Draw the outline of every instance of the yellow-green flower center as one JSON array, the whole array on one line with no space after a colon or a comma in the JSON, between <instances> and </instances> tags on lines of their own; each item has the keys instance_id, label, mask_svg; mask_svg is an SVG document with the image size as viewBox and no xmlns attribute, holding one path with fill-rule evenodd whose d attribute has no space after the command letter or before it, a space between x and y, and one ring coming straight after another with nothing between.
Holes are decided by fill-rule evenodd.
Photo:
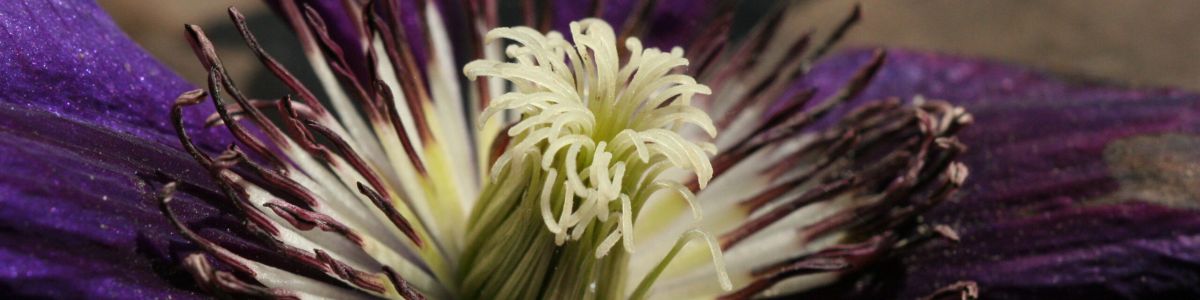
<instances>
[{"instance_id":1,"label":"yellow-green flower center","mask_svg":"<svg viewBox=\"0 0 1200 300\"><path fill-rule=\"evenodd\" d=\"M494 298L605 299L626 297L624 286L628 255L635 251L633 232L640 209L657 191L677 192L690 202L691 192L680 183L687 175L670 173L680 171L694 173L702 188L714 174L708 158L717 151L711 143L686 139L679 131L699 129L715 138L716 130L707 114L690 104L693 95L711 93L708 87L697 83L692 77L673 72L689 64L678 47L670 52L643 48L635 37L625 41L624 65L611 27L602 21L591 19L570 24L574 45L555 32L543 35L527 27L493 29L485 38L491 43L502 38L513 42L504 52L511 61L477 60L467 65L464 71L470 79L485 76L507 80L514 90L495 99L482 111L480 125L493 118L511 118L516 121L507 129L508 144L491 169L491 174L469 219L466 248L460 262L461 289L471 298ZM619 244L623 251L613 251Z\"/></svg>"}]
</instances>

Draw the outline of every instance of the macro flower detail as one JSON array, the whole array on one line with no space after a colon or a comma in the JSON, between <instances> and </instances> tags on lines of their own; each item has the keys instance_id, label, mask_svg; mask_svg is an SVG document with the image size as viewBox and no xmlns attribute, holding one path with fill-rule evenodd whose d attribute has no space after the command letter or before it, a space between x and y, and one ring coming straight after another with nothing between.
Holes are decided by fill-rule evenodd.
<instances>
[{"instance_id":1,"label":"macro flower detail","mask_svg":"<svg viewBox=\"0 0 1200 300\"><path fill-rule=\"evenodd\" d=\"M526 299L737 299L788 297L882 299L1181 297L1195 296L1199 219L1190 207L1184 162L1198 127L1195 95L1173 91L1139 91L1062 83L1044 74L973 60L906 51L858 50L824 58L862 13L856 8L831 30L794 35L788 24L799 1L781 3L745 32L734 36L734 1L522 2L520 24L508 26L494 1L267 1L294 31L321 87L307 86L263 47L238 9L228 9L232 24L255 56L290 91L285 95L252 95L238 86L203 28L187 24L184 35L208 76L204 89L192 89L139 50L89 1L0 2L0 65L10 70L0 90L0 203L0 296L55 298Z\"/></svg>"},{"instance_id":2,"label":"macro flower detail","mask_svg":"<svg viewBox=\"0 0 1200 300\"><path fill-rule=\"evenodd\" d=\"M464 65L463 74L479 83L471 93L459 94L459 81L449 76L445 38L432 17L425 20L428 60L419 68L407 27L389 17L403 14L394 3L359 7L367 66L351 66L344 49L333 41L324 19L311 6L303 6L305 23L293 23L320 54L309 58L332 71L324 75L337 118L261 49L236 8L229 13L250 47L301 99L250 100L230 80L214 48L200 27L187 26L188 38L209 74L209 88L180 95L171 113L182 144L222 187L251 230L296 264L282 268L252 260L198 236L175 218L169 204L174 186L164 187L162 209L184 234L233 271L217 270L199 253L186 257L186 266L198 282L215 292L279 297L490 298L746 298L756 295L786 295L811 288L936 234L957 238L944 224L921 224L916 217L953 194L967 176L967 168L954 160L966 149L954 136L972 118L960 108L942 102L919 99L908 105L894 99L865 105L823 129L813 122L859 92L886 59L881 51L835 94L811 105L812 89L787 95L788 81L744 74L756 63L746 59L780 45L767 39L777 23L763 23L753 35L758 40L733 50L712 50L705 65L693 69L683 50L644 48L637 37L626 38L621 49L613 28L600 18L569 23L571 42L558 32L541 33L529 27L493 28L476 44L496 49L508 40L503 59L485 57ZM225 125L240 143L213 158L191 145L180 111L201 101L211 94L217 112L208 123ZM811 62L799 55L785 59L776 76L800 77ZM856 10L817 52L834 42L857 18ZM791 42L790 51L805 53L808 37ZM280 10L295 17L302 8L285 1ZM715 92L694 78L710 78L723 89ZM282 130L263 110L282 116ZM463 105L479 112L476 118L464 114Z\"/></svg>"},{"instance_id":3,"label":"macro flower detail","mask_svg":"<svg viewBox=\"0 0 1200 300\"><path fill-rule=\"evenodd\" d=\"M494 29L484 37L489 43L504 37L520 44L508 47L505 54L516 63L480 60L465 65L465 74L472 79L485 75L510 81L517 89L493 99L483 111L478 122L482 124L507 112L520 117L501 133L504 149L492 167L490 178L471 217L468 248L461 261L467 271L462 289L473 293L469 296L507 298L512 292L487 287L511 279L490 277L497 272L535 273L528 282L515 284L518 294L542 290L540 298L575 298L594 293L599 299L624 297L622 288L630 253L634 252L635 221L648 201L665 201L654 197L658 190L682 193L682 200L691 204L692 193L676 180L663 179L663 173L675 168L695 173L702 187L713 176L708 156L716 153L715 144L692 141L676 132L684 126L698 127L710 138L717 136L715 127L706 113L691 105L692 96L711 92L688 75L668 73L689 63L678 48L668 54L655 49L643 49L636 37L626 40L630 59L621 68L613 29L601 19L588 19L570 24L574 46L555 32L545 36L528 27ZM720 270L721 285L730 286L724 270ZM717 263L721 253L709 239ZM609 254L619 243L625 253ZM508 261L518 261L535 266L514 266ZM552 272L547 280L535 274ZM544 222L545 228L529 227ZM527 211L537 206L537 215ZM563 247L568 240L576 244Z\"/></svg>"}]
</instances>

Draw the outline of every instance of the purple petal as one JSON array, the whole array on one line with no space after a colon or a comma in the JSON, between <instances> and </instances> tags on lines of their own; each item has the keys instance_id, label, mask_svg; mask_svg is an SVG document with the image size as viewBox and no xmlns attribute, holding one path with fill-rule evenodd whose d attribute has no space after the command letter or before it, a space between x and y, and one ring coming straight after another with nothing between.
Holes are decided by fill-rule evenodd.
<instances>
[{"instance_id":1,"label":"purple petal","mask_svg":"<svg viewBox=\"0 0 1200 300\"><path fill-rule=\"evenodd\" d=\"M303 1L306 5L310 5L318 12L328 28L330 35L339 45L345 54L351 68L353 68L356 74L362 78L367 78L367 67L365 51L362 44L362 34L358 29L361 24L354 24L357 19L348 12L343 5L343 1Z\"/></svg>"},{"instance_id":2,"label":"purple petal","mask_svg":"<svg viewBox=\"0 0 1200 300\"><path fill-rule=\"evenodd\" d=\"M558 32L562 33L566 36L570 36L569 23L575 21L586 18L592 17L592 12L594 5L591 1L569 0L554 0L549 2L554 12L551 27ZM621 24L612 22L615 20L604 18L611 24Z\"/></svg>"},{"instance_id":3,"label":"purple petal","mask_svg":"<svg viewBox=\"0 0 1200 300\"><path fill-rule=\"evenodd\" d=\"M95 299L196 298L197 293L179 288L192 286L190 278L178 265L183 254L199 250L177 233L157 208L156 189L166 180L178 180L192 193L216 198L207 174L185 152L131 135L6 103L0 103L0 170L0 230L0 296ZM185 221L213 238L244 249L254 248L227 233L226 228L240 228L238 220L187 195L172 205L184 215Z\"/></svg>"},{"instance_id":4,"label":"purple petal","mask_svg":"<svg viewBox=\"0 0 1200 300\"><path fill-rule=\"evenodd\" d=\"M587 18L594 17L593 13L596 3L591 0L553 0L549 2L553 13L550 27L566 36L570 36L569 23ZM603 8L600 17L614 27L619 29L626 19L638 0L597 0L602 2Z\"/></svg>"},{"instance_id":5,"label":"purple petal","mask_svg":"<svg viewBox=\"0 0 1200 300\"><path fill-rule=\"evenodd\" d=\"M0 184L0 296L20 298L83 298L92 299L197 298L197 293L182 288L193 287L190 277L177 266L181 253L198 250L183 239L158 211L154 193L163 182L173 179L190 188L186 191L217 200L207 174L180 149L169 120L168 107L180 93L192 87L154 60L122 33L95 3L89 1L0 1L0 66L5 70L0 81ZM236 236L248 236L243 232L229 232L226 228L241 228L233 218L184 194L176 206L186 221L214 239L244 250L260 250ZM202 148L217 149L230 140L224 130L189 129ZM188 125L199 125L212 108L189 110L185 115Z\"/></svg>"},{"instance_id":6,"label":"purple petal","mask_svg":"<svg viewBox=\"0 0 1200 300\"><path fill-rule=\"evenodd\" d=\"M983 295L989 299L1195 299L1200 294L1200 241L1200 213L1141 203L1125 203L1091 207L1073 207L961 229L963 240L956 244L943 243L922 248L904 259L908 273L905 284L911 287L902 298L913 298L936 288L939 283L945 284L970 278L980 284Z\"/></svg>"},{"instance_id":7,"label":"purple petal","mask_svg":"<svg viewBox=\"0 0 1200 300\"><path fill-rule=\"evenodd\" d=\"M645 46L667 49L677 46L685 47L694 36L706 28L704 23L711 21L717 6L715 1L673 0L656 0L646 19L638 21L647 26L647 31L638 38L644 41ZM569 23L593 16L594 0L553 0L551 4L553 11L552 28L569 36ZM642 0L610 0L603 2L603 11L599 16L619 31L630 17Z\"/></svg>"},{"instance_id":8,"label":"purple petal","mask_svg":"<svg viewBox=\"0 0 1200 300\"><path fill-rule=\"evenodd\" d=\"M53 113L59 116L140 136L161 143L177 144L168 119L169 106L179 94L192 88L174 73L156 61L126 36L94 2L81 0L61 0L57 1L0 1L0 69L4 70L0 77L0 102ZM226 134L217 130L194 133L199 140L208 141L212 149L229 140L224 138ZM213 110L196 109L187 113L187 120L200 121Z\"/></svg>"},{"instance_id":9,"label":"purple petal","mask_svg":"<svg viewBox=\"0 0 1200 300\"><path fill-rule=\"evenodd\" d=\"M880 294L910 300L960 280L978 281L983 296L992 299L1200 298L1200 210L1200 195L1194 187L1200 163L1200 96L1169 90L1131 89L1067 81L1039 72L983 61L917 52L893 51L885 66L858 102L889 96L945 99L965 107L977 121L959 136L970 148L964 159L972 174L958 200L941 206L925 219L930 223L952 225L963 237L962 243L935 242L913 251L901 260L903 269L890 271L896 285ZM853 52L828 59L816 68L806 83L829 93L867 58L865 52Z\"/></svg>"},{"instance_id":10,"label":"purple petal","mask_svg":"<svg viewBox=\"0 0 1200 300\"><path fill-rule=\"evenodd\" d=\"M280 17L290 22L299 22L305 25L304 12L307 6L316 11L326 26L331 39L341 48L350 67L361 80L368 81L370 69L366 59L366 51L362 43L362 33L359 28L360 16L355 16L353 11L347 9L347 5L361 5L356 1L292 0L264 0ZM423 24L424 13L419 8L420 2L413 0L388 0L397 3L401 13L400 21L405 30L414 55L418 62L427 62L428 52ZM455 14L446 22L451 34L461 33L462 27L460 16ZM430 5L438 5L444 16L456 9L461 9L458 3L451 3L447 1L441 1ZM296 3L300 15L288 15L281 6L284 1ZM378 11L383 11L383 6L376 1ZM383 53L378 53L380 59L386 59ZM320 51L314 47L312 51Z\"/></svg>"},{"instance_id":11,"label":"purple petal","mask_svg":"<svg viewBox=\"0 0 1200 300\"><path fill-rule=\"evenodd\" d=\"M713 16L719 12L714 11L718 6L716 1L674 0L659 0L649 19L643 21L649 23L648 30L642 38L648 47L655 47L666 50L676 46L685 47L689 41L706 28L707 23L713 21Z\"/></svg>"}]
</instances>

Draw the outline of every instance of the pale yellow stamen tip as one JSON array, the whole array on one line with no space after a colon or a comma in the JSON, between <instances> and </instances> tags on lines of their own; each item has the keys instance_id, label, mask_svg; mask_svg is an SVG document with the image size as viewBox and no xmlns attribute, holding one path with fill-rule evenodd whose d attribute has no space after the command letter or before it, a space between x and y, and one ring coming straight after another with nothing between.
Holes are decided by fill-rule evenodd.
<instances>
[{"instance_id":1,"label":"pale yellow stamen tip","mask_svg":"<svg viewBox=\"0 0 1200 300\"><path fill-rule=\"evenodd\" d=\"M539 209L547 229L560 237L558 244L565 242L560 234L570 231L570 239L578 239L585 225L607 222L611 214L621 220L597 249L600 257L619 241L623 241L625 250L632 251L632 218L637 214L630 207L650 196L638 191L648 189L645 172L658 163L695 172L702 187L713 176L709 158L715 148L710 143L689 140L678 132L684 125L694 125L712 137L717 132L708 114L690 105L693 95L710 93L709 88L676 71L689 64L679 48L669 52L643 48L639 40L632 38L624 41L629 54L623 67L612 28L602 20L588 19L570 24L574 45L555 32L544 35L525 27L494 29L486 35L488 43L503 39L515 42L504 51L510 61L476 60L463 69L467 77L490 76L510 81L516 89L495 99L481 112L481 124L508 111L521 116L507 132L513 139L509 147L493 167L497 171L513 165L515 155L540 154L540 168L548 173L542 185Z\"/></svg>"}]
</instances>

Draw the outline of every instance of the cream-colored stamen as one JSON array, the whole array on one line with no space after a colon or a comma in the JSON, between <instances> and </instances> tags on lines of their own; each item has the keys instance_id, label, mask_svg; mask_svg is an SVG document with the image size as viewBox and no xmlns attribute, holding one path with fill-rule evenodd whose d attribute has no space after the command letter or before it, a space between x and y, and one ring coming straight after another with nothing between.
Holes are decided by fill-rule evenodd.
<instances>
[{"instance_id":1,"label":"cream-colored stamen","mask_svg":"<svg viewBox=\"0 0 1200 300\"><path fill-rule=\"evenodd\" d=\"M504 79L513 85L512 91L496 98L482 111L478 125L508 113L520 116L505 133L512 138L508 147L492 166L490 179L471 220L506 220L520 217L544 226L536 232L514 232L505 226L528 228L521 222L478 222L472 225L468 251L521 251L517 249L469 249L486 245L507 245L520 248L534 247L497 241L496 234L508 231L536 241L526 235L553 235L553 244L569 252L591 252L586 254L558 254L562 257L602 259L600 263L579 263L561 259L551 264L570 264L606 270L600 266L619 260L623 270L627 254L635 252L633 234L639 212L645 202L663 186L680 186L677 177L665 176L663 170L676 169L694 173L702 189L714 174L708 158L716 153L716 147L708 141L689 140L678 132L686 126L695 126L715 139L716 129L708 115L691 104L693 95L711 93L710 89L678 71L689 64L678 47L669 52L644 48L636 37L626 40L627 62L623 67L612 27L600 20L588 19L570 24L574 45L558 33L541 34L531 28L497 28L485 36L486 42L512 41L505 51L510 61L477 60L465 65L464 72L472 81L481 76ZM519 253L510 259L525 259L540 253ZM503 257L479 254L469 260ZM592 276L575 276L567 281L589 280ZM618 257L611 257L619 243L623 250ZM683 193L684 200L690 203L691 193ZM623 274L600 271L623 279ZM521 207L531 207L535 217ZM533 174L513 176L523 171ZM713 249L719 260L720 249ZM519 182L513 178L530 178Z\"/></svg>"}]
</instances>

